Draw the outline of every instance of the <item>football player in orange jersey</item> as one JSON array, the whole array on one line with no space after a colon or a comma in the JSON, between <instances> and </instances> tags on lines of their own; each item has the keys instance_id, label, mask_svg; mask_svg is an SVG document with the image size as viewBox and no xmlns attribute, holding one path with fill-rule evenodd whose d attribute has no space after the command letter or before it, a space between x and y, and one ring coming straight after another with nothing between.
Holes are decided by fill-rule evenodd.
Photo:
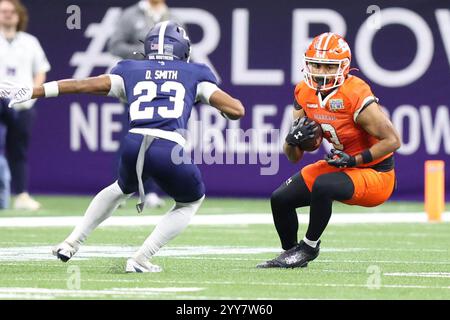
<instances>
[{"instance_id":1,"label":"football player in orange jersey","mask_svg":"<svg viewBox=\"0 0 450 320\"><path fill-rule=\"evenodd\" d=\"M400 147L400 138L392 124L382 111L368 84L361 79L350 74L351 53L348 43L340 36L333 33L324 33L313 39L304 56L304 80L296 86L294 104L294 121L284 146L284 151L290 161L296 163L302 158L303 152L298 146L302 142L312 138L317 127L315 123L320 124L324 136L334 147L325 159L304 167L285 182L272 194L271 205L275 226L280 238L284 252L276 258L259 264L258 268L285 268L304 267L319 255L320 238L327 225L332 213L332 202L336 200L348 204L370 207L378 205L386 201L394 190L395 178L393 152ZM298 221L295 208L310 206L310 221L304 238L299 243L297 239ZM306 117L311 120L305 122Z\"/></svg>"}]
</instances>

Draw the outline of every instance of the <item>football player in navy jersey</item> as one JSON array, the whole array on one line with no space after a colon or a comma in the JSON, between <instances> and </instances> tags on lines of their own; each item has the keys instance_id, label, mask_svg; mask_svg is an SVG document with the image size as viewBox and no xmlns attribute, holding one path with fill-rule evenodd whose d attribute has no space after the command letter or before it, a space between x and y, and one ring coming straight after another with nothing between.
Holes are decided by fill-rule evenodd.
<instances>
[{"instance_id":1,"label":"football player in navy jersey","mask_svg":"<svg viewBox=\"0 0 450 320\"><path fill-rule=\"evenodd\" d=\"M179 25L170 21L164 21L154 26L147 36L144 43L146 60L123 60L112 69L110 74L79 80L74 79L48 82L41 86L32 88L26 86L0 85L0 97L10 98L12 104L36 98L57 96L61 94L84 93L106 95L118 98L128 105L130 124L130 130L121 146L121 154L118 180L98 193L91 202L82 220L65 240L54 248L53 254L65 262L71 259L88 236L100 223L109 217L122 201L128 198L135 192L139 192L140 201L137 207L138 211L142 211L144 198L143 181L150 177L154 179L165 192L175 200L175 205L161 220L139 250L127 262L125 272L159 272L162 268L150 262L151 257L164 245L183 231L204 200L205 188L198 168L192 162L175 164L171 157L173 148L185 144L185 139L181 133L186 127L193 105L199 101L215 107L227 118L234 120L244 117L244 108L240 101L232 97L217 86L216 78L206 65L189 63L190 53L190 41L184 29Z\"/></svg>"}]
</instances>

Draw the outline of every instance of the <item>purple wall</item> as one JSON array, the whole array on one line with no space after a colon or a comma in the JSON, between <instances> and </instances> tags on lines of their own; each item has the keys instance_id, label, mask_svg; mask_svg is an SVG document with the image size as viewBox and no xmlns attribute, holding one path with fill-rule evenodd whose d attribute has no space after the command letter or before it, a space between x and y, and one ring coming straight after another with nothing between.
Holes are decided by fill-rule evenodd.
<instances>
[{"instance_id":1,"label":"purple wall","mask_svg":"<svg viewBox=\"0 0 450 320\"><path fill-rule=\"evenodd\" d=\"M208 62L221 76L223 88L241 99L247 108L246 117L239 124L242 129L282 129L282 137L289 122L288 115L283 119L286 107L292 103L295 75L300 76L298 59L301 55L307 38L330 29L345 34L353 52L353 66L361 70L353 73L368 81L390 114L393 122L402 135L403 146L396 155L398 189L392 198L423 200L423 166L426 159L450 159L450 118L449 113L450 67L450 8L447 1L391 1L380 4L381 13L366 14L372 1L233 1L215 1L173 0L168 2L187 25L194 47L193 51L197 61ZM120 115L122 108L114 99L88 96L68 96L36 102L37 116L30 153L31 177L31 191L38 193L94 193L115 179L116 151L121 137L120 123L124 117ZM104 53L104 41L113 27L116 15L120 13L119 8L131 5L134 1L76 1L81 10L81 30L69 30L65 23L70 16L65 9L74 2L62 0L35 0L23 2L28 6L31 15L29 32L37 36L47 54L52 66L48 79L70 78L75 75L86 76L104 73L113 60ZM279 160L279 172L275 175L260 175L261 164L233 165L200 165L209 196L267 196L284 180L301 168L288 162L274 143L277 152L271 160ZM193 114L194 119L200 117L206 128L221 128L229 125L212 109L201 107ZM323 157L324 147L316 154L307 156L302 163L309 163ZM220 152L224 135L219 132L214 144ZM446 181L450 181L450 169L447 165ZM204 131L203 138L208 139L209 132ZM447 199L450 199L450 191L447 187ZM97 42L91 41L93 33Z\"/></svg>"}]
</instances>

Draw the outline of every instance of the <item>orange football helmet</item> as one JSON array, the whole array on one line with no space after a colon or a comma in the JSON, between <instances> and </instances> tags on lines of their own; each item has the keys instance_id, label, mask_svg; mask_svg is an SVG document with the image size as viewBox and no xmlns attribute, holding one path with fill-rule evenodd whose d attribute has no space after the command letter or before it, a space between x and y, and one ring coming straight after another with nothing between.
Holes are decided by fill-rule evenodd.
<instances>
[{"instance_id":1,"label":"orange football helmet","mask_svg":"<svg viewBox=\"0 0 450 320\"><path fill-rule=\"evenodd\" d=\"M351 51L349 46L343 37L333 33L329 32L316 36L306 51L304 57L304 66L303 71L306 84L310 87L318 91L326 91L338 87L344 83L345 79L349 72L351 60ZM333 64L338 66L336 73L314 73L311 67L318 64Z\"/></svg>"}]
</instances>

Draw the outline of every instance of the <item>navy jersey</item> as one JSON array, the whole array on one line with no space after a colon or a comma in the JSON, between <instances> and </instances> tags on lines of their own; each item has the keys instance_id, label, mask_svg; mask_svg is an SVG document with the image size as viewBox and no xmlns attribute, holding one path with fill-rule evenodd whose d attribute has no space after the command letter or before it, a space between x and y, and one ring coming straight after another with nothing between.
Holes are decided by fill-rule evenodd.
<instances>
[{"instance_id":1,"label":"navy jersey","mask_svg":"<svg viewBox=\"0 0 450 320\"><path fill-rule=\"evenodd\" d=\"M197 85L202 82L218 83L211 70L204 64L191 63L175 60L123 60L112 69L110 73L121 76L124 82L126 97L126 102L129 112L130 128L149 128L170 131L187 128L187 123L193 106L196 102L197 92Z\"/></svg>"}]
</instances>

